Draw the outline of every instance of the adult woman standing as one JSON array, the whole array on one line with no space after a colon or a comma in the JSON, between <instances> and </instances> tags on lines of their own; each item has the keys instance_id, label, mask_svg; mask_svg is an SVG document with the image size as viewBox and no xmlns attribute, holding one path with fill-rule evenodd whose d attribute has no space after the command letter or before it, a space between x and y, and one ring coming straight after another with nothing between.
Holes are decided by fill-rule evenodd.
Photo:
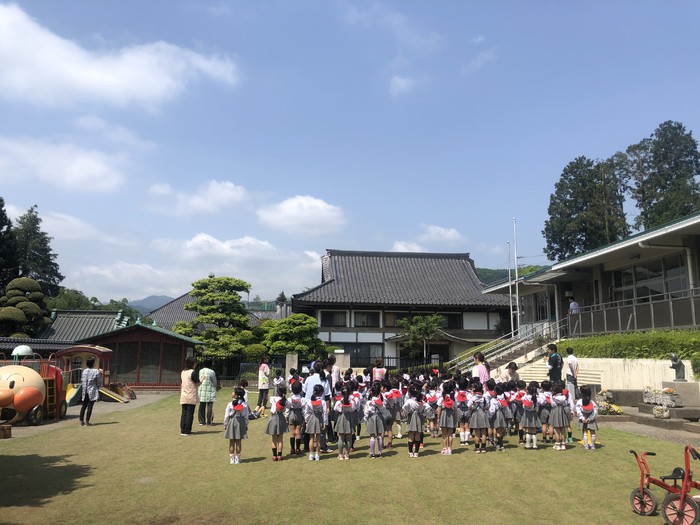
<instances>
[{"instance_id":1,"label":"adult woman standing","mask_svg":"<svg viewBox=\"0 0 700 525\"><path fill-rule=\"evenodd\" d=\"M79 418L81 426L90 425L91 416L94 403L99 399L99 390L102 385L102 378L99 371L93 368L95 361L95 357L89 357L86 362L87 367L83 370L81 375L82 393L82 405Z\"/></svg>"},{"instance_id":2,"label":"adult woman standing","mask_svg":"<svg viewBox=\"0 0 700 525\"><path fill-rule=\"evenodd\" d=\"M269 395L270 377L269 356L263 356L259 365L258 384L259 394L256 409L260 417L266 417L264 414Z\"/></svg>"},{"instance_id":3,"label":"adult woman standing","mask_svg":"<svg viewBox=\"0 0 700 525\"><path fill-rule=\"evenodd\" d=\"M472 377L478 377L483 387L490 377L490 369L488 365L482 352L477 352L474 356L475 365L472 371Z\"/></svg>"},{"instance_id":4,"label":"adult woman standing","mask_svg":"<svg viewBox=\"0 0 700 525\"><path fill-rule=\"evenodd\" d=\"M375 361L375 366L372 370L372 382L379 381L379 382L383 381L386 375L387 369L383 367L384 362L382 357L377 357Z\"/></svg>"},{"instance_id":5,"label":"adult woman standing","mask_svg":"<svg viewBox=\"0 0 700 525\"><path fill-rule=\"evenodd\" d=\"M195 369L196 365L196 361L194 357L188 357L185 361L185 368L181 373L181 396L180 400L181 408L181 416L180 425L181 435L186 436L191 434L195 408L199 400L197 387L199 383L199 376Z\"/></svg>"}]
</instances>

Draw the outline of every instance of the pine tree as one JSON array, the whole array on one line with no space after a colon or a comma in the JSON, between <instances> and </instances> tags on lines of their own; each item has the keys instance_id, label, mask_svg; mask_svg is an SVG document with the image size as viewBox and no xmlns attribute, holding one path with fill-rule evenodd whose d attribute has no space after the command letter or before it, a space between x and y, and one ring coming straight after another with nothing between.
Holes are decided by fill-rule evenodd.
<instances>
[{"instance_id":1,"label":"pine tree","mask_svg":"<svg viewBox=\"0 0 700 525\"><path fill-rule=\"evenodd\" d=\"M19 265L17 257L17 244L15 232L11 221L6 213L4 199L0 196L0 290L4 290L6 285L13 279L19 276Z\"/></svg>"},{"instance_id":2,"label":"pine tree","mask_svg":"<svg viewBox=\"0 0 700 525\"><path fill-rule=\"evenodd\" d=\"M65 278L59 271L59 267L56 261L57 254L52 251L50 245L52 238L40 229L42 221L37 212L37 207L35 204L23 215L17 219L15 231L17 243L17 253L19 268L18 277L27 277L36 280L41 286L47 297L53 297L58 294L60 282Z\"/></svg>"},{"instance_id":3,"label":"pine tree","mask_svg":"<svg viewBox=\"0 0 700 525\"><path fill-rule=\"evenodd\" d=\"M580 254L621 239L630 234L623 208L625 186L621 174L620 164L621 160L619 156L600 162L580 156L565 167L559 180L555 186L555 192L551 195L548 209L549 217L542 232L546 241L545 252L550 260L561 260Z\"/></svg>"},{"instance_id":4,"label":"pine tree","mask_svg":"<svg viewBox=\"0 0 700 525\"><path fill-rule=\"evenodd\" d=\"M697 142L680 122L666 121L658 126L650 137L628 148L626 169L630 184L630 193L635 202L640 214L635 218L635 228L648 229L681 218L700 209L700 185L697 180L700 175L700 155Z\"/></svg>"}]
</instances>

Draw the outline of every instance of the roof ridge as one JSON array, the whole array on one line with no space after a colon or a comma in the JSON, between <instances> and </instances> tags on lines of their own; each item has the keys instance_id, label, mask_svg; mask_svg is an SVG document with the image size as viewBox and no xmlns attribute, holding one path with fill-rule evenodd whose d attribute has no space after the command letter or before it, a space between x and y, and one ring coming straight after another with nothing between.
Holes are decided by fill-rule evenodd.
<instances>
[{"instance_id":1,"label":"roof ridge","mask_svg":"<svg viewBox=\"0 0 700 525\"><path fill-rule=\"evenodd\" d=\"M381 257L423 258L448 259L467 259L471 260L470 253L466 252L408 252L386 251L369 251L349 250L327 249L327 254L333 256L333 255L352 256Z\"/></svg>"}]
</instances>

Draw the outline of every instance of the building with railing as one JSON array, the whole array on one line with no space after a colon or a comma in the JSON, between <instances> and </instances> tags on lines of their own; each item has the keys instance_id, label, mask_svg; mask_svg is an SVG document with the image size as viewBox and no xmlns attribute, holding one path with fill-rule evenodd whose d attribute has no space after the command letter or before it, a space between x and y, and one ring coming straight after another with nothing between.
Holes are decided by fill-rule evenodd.
<instances>
[{"instance_id":1,"label":"building with railing","mask_svg":"<svg viewBox=\"0 0 700 525\"><path fill-rule=\"evenodd\" d=\"M538 329L544 332L555 330L557 337L576 336L643 330L685 328L697 328L700 322L700 289L698 285L698 251L700 247L700 212L634 235L622 240L554 264L548 269L518 278L518 300L520 307L514 324L522 329ZM501 282L487 287L483 293L507 293L515 289L513 283ZM570 299L575 299L577 306L570 311Z\"/></svg>"}]
</instances>

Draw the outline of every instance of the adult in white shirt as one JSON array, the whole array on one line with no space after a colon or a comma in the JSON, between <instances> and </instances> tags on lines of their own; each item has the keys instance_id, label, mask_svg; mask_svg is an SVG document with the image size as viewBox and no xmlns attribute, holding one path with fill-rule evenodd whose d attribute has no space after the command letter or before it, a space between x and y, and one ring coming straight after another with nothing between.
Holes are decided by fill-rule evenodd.
<instances>
[{"instance_id":1,"label":"adult in white shirt","mask_svg":"<svg viewBox=\"0 0 700 525\"><path fill-rule=\"evenodd\" d=\"M260 363L259 368L258 385L259 393L257 405L255 410L257 411L260 417L266 417L264 413L268 399L270 384L270 377L269 356L263 356Z\"/></svg>"},{"instance_id":2,"label":"adult in white shirt","mask_svg":"<svg viewBox=\"0 0 700 525\"><path fill-rule=\"evenodd\" d=\"M577 358L575 357L573 348L569 347L566 349L567 355L566 378L566 387L575 399L577 396L577 378L579 371L579 363Z\"/></svg>"},{"instance_id":3,"label":"adult in white shirt","mask_svg":"<svg viewBox=\"0 0 700 525\"><path fill-rule=\"evenodd\" d=\"M574 297L570 297L569 300L569 307L568 314L571 315L578 315L579 313L579 305L576 301Z\"/></svg>"}]
</instances>

